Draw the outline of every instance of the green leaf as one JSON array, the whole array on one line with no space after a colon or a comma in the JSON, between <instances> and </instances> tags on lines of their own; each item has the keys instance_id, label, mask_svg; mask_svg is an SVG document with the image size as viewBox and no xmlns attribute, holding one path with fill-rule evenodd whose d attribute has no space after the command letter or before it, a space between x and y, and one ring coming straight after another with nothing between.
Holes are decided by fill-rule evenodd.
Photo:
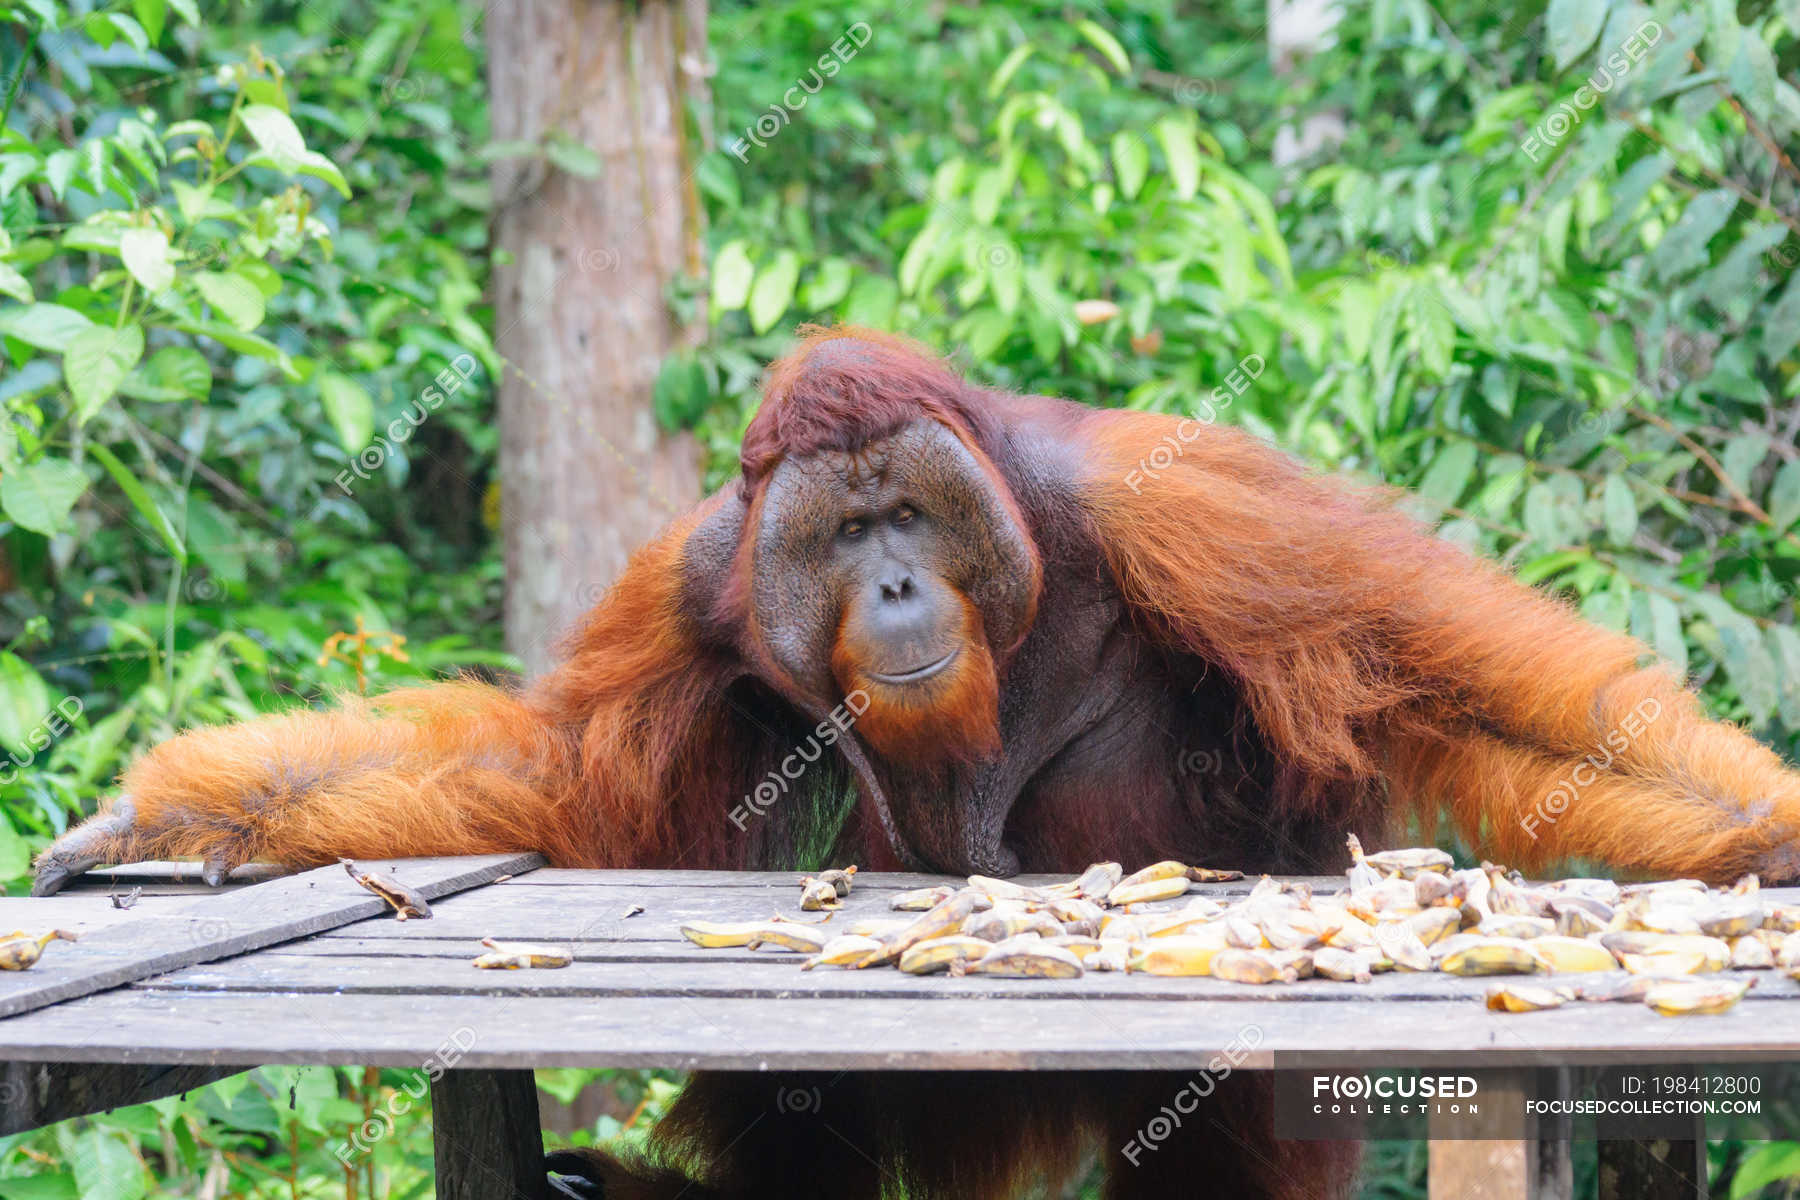
<instances>
[{"instance_id":1,"label":"green leaf","mask_svg":"<svg viewBox=\"0 0 1800 1200\"><path fill-rule=\"evenodd\" d=\"M121 392L137 399L155 402L177 402L191 399L204 400L209 396L212 382L211 368L204 356L191 347L163 347L154 353L129 376L120 387Z\"/></svg>"},{"instance_id":2,"label":"green leaf","mask_svg":"<svg viewBox=\"0 0 1800 1200\"><path fill-rule=\"evenodd\" d=\"M188 25L197 27L200 23L197 0L169 0L169 5Z\"/></svg>"},{"instance_id":3,"label":"green leaf","mask_svg":"<svg viewBox=\"0 0 1800 1200\"><path fill-rule=\"evenodd\" d=\"M264 339L253 334L244 333L218 322L175 321L171 325L180 331L209 338L232 350L274 362L291 378L298 379L302 376L286 352Z\"/></svg>"},{"instance_id":4,"label":"green leaf","mask_svg":"<svg viewBox=\"0 0 1800 1200\"><path fill-rule=\"evenodd\" d=\"M10 336L42 350L62 353L74 337L95 327L93 322L79 312L59 305L40 302L23 307L0 310L0 335Z\"/></svg>"},{"instance_id":5,"label":"green leaf","mask_svg":"<svg viewBox=\"0 0 1800 1200\"><path fill-rule=\"evenodd\" d=\"M133 0L133 11L151 43L160 41L166 20L167 8L167 0Z\"/></svg>"},{"instance_id":6,"label":"green leaf","mask_svg":"<svg viewBox=\"0 0 1800 1200\"><path fill-rule=\"evenodd\" d=\"M281 276L274 268L259 260L249 260L236 264L232 269L232 273L241 276L253 284L265 299L271 299L280 293L283 283Z\"/></svg>"},{"instance_id":7,"label":"green leaf","mask_svg":"<svg viewBox=\"0 0 1800 1200\"><path fill-rule=\"evenodd\" d=\"M1782 361L1800 342L1800 271L1796 271L1790 279L1779 299L1766 313L1762 333L1762 352L1772 362Z\"/></svg>"},{"instance_id":8,"label":"green leaf","mask_svg":"<svg viewBox=\"0 0 1800 1200\"><path fill-rule=\"evenodd\" d=\"M34 297L29 281L7 262L0 262L0 294L8 295L28 305L32 303Z\"/></svg>"},{"instance_id":9,"label":"green leaf","mask_svg":"<svg viewBox=\"0 0 1800 1200\"><path fill-rule=\"evenodd\" d=\"M833 308L848 294L853 277L852 265L848 259L833 256L822 261L813 275L801 289L801 304L804 309L814 312Z\"/></svg>"},{"instance_id":10,"label":"green leaf","mask_svg":"<svg viewBox=\"0 0 1800 1200\"><path fill-rule=\"evenodd\" d=\"M1751 114L1760 120L1767 122L1774 113L1777 76L1776 66L1771 50L1755 30L1746 28L1738 38L1737 51L1730 66L1728 75L1731 88Z\"/></svg>"},{"instance_id":11,"label":"green leaf","mask_svg":"<svg viewBox=\"0 0 1800 1200\"><path fill-rule=\"evenodd\" d=\"M1700 193L1689 201L1681 216L1663 235L1651 254L1651 266L1658 279L1667 282L1690 272L1708 262L1708 242L1723 226L1737 204L1737 197L1730 190L1720 188Z\"/></svg>"},{"instance_id":12,"label":"green leaf","mask_svg":"<svg viewBox=\"0 0 1800 1200\"><path fill-rule=\"evenodd\" d=\"M1767 630L1774 659L1779 665L1779 673L1782 681L1779 711L1782 721L1789 729L1800 728L1800 632L1790 625L1776 625Z\"/></svg>"},{"instance_id":13,"label":"green leaf","mask_svg":"<svg viewBox=\"0 0 1800 1200\"><path fill-rule=\"evenodd\" d=\"M1752 723L1760 725L1772 715L1779 701L1780 683L1773 661L1765 652L1761 631L1755 623L1724 600L1709 593L1696 593L1693 603L1710 621L1718 635L1720 656L1740 701L1746 706Z\"/></svg>"},{"instance_id":14,"label":"green leaf","mask_svg":"<svg viewBox=\"0 0 1800 1200\"><path fill-rule=\"evenodd\" d=\"M74 400L77 426L85 425L117 391L127 375L141 359L144 348L144 335L141 327L133 322L117 328L95 327L74 336L63 355L63 372Z\"/></svg>"},{"instance_id":15,"label":"green leaf","mask_svg":"<svg viewBox=\"0 0 1800 1200\"><path fill-rule=\"evenodd\" d=\"M265 313L265 301L262 293L257 286L239 274L219 272L200 272L194 278L202 295L223 318L238 329L247 332L254 329L262 323Z\"/></svg>"},{"instance_id":16,"label":"green leaf","mask_svg":"<svg viewBox=\"0 0 1800 1200\"><path fill-rule=\"evenodd\" d=\"M1436 454L1418 486L1419 493L1443 505L1454 505L1464 492L1473 473L1477 462L1477 448L1472 442L1458 441Z\"/></svg>"},{"instance_id":17,"label":"green leaf","mask_svg":"<svg viewBox=\"0 0 1800 1200\"><path fill-rule=\"evenodd\" d=\"M1081 20L1076 25L1077 32L1105 56L1108 60L1121 75L1128 75L1130 71L1130 62L1129 57L1123 47L1112 34L1092 20Z\"/></svg>"},{"instance_id":18,"label":"green leaf","mask_svg":"<svg viewBox=\"0 0 1800 1200\"><path fill-rule=\"evenodd\" d=\"M844 308L843 319L846 323L880 329L891 328L900 299L896 282L883 275L865 274L854 283Z\"/></svg>"},{"instance_id":19,"label":"green leaf","mask_svg":"<svg viewBox=\"0 0 1800 1200\"><path fill-rule=\"evenodd\" d=\"M133 1153L121 1135L96 1126L80 1134L76 1140L71 1158L75 1180L82 1200L142 1200L147 1190L144 1166Z\"/></svg>"},{"instance_id":20,"label":"green leaf","mask_svg":"<svg viewBox=\"0 0 1800 1200\"><path fill-rule=\"evenodd\" d=\"M0 1200L81 1200L74 1178L64 1172L56 1175L24 1176L0 1179Z\"/></svg>"},{"instance_id":21,"label":"green leaf","mask_svg":"<svg viewBox=\"0 0 1800 1200\"><path fill-rule=\"evenodd\" d=\"M1009 335L1014 324L1012 316L997 309L984 307L965 317L956 327L956 334L964 340L972 356L978 361L991 359Z\"/></svg>"},{"instance_id":22,"label":"green leaf","mask_svg":"<svg viewBox=\"0 0 1800 1200\"><path fill-rule=\"evenodd\" d=\"M1000 206L1013 185L1015 174L1005 163L984 169L978 174L969 196L971 214L975 221L982 225L991 225L998 214Z\"/></svg>"},{"instance_id":23,"label":"green leaf","mask_svg":"<svg viewBox=\"0 0 1800 1200\"><path fill-rule=\"evenodd\" d=\"M1607 0L1551 0L1545 17L1548 47L1558 72L1565 70L1593 44L1605 22L1608 6Z\"/></svg>"},{"instance_id":24,"label":"green leaf","mask_svg":"<svg viewBox=\"0 0 1800 1200\"><path fill-rule=\"evenodd\" d=\"M15 879L29 872L32 857L30 845L19 834L10 820L0 815L0 877Z\"/></svg>"},{"instance_id":25,"label":"green leaf","mask_svg":"<svg viewBox=\"0 0 1800 1200\"><path fill-rule=\"evenodd\" d=\"M0 652L0 747L18 756L25 756L43 748L31 746L31 735L42 725L54 702L50 689L33 667L11 652ZM10 830L10 823L0 814L0 824Z\"/></svg>"},{"instance_id":26,"label":"green leaf","mask_svg":"<svg viewBox=\"0 0 1800 1200\"><path fill-rule=\"evenodd\" d=\"M1773 479L1768 496L1767 509L1772 519L1772 533L1782 534L1800 518L1800 460L1790 460L1782 465Z\"/></svg>"},{"instance_id":27,"label":"green leaf","mask_svg":"<svg viewBox=\"0 0 1800 1200\"><path fill-rule=\"evenodd\" d=\"M1191 200L1198 192L1201 170L1201 161L1194 129L1185 117L1173 115L1160 119L1153 128L1153 133L1164 152L1176 195L1183 200Z\"/></svg>"},{"instance_id":28,"label":"green leaf","mask_svg":"<svg viewBox=\"0 0 1800 1200\"><path fill-rule=\"evenodd\" d=\"M990 99L996 98L1004 91L1014 75L1035 50L1035 46L1028 41L1017 46L1010 52L997 70L987 89L987 94Z\"/></svg>"},{"instance_id":29,"label":"green leaf","mask_svg":"<svg viewBox=\"0 0 1800 1200\"><path fill-rule=\"evenodd\" d=\"M373 402L367 390L350 378L335 372L325 372L318 378L321 401L341 443L350 454L354 455L370 444L373 434Z\"/></svg>"},{"instance_id":30,"label":"green leaf","mask_svg":"<svg viewBox=\"0 0 1800 1200\"><path fill-rule=\"evenodd\" d=\"M759 334L768 332L786 312L792 301L800 269L800 259L794 251L784 249L778 253L774 261L760 271L751 290L748 302L748 311L753 331Z\"/></svg>"},{"instance_id":31,"label":"green leaf","mask_svg":"<svg viewBox=\"0 0 1800 1200\"><path fill-rule=\"evenodd\" d=\"M172 285L175 277L175 269L169 239L158 227L128 229L121 234L119 248L124 264L135 280L152 295L163 292Z\"/></svg>"},{"instance_id":32,"label":"green leaf","mask_svg":"<svg viewBox=\"0 0 1800 1200\"><path fill-rule=\"evenodd\" d=\"M1728 441L1721 457L1721 464L1728 479L1741 491L1748 492L1752 473L1767 455L1770 443L1769 435L1758 433L1739 435Z\"/></svg>"},{"instance_id":33,"label":"green leaf","mask_svg":"<svg viewBox=\"0 0 1800 1200\"><path fill-rule=\"evenodd\" d=\"M141 481L106 445L95 442L89 448L91 453L102 465L138 511L162 540L178 563L185 565L188 556L181 538Z\"/></svg>"},{"instance_id":34,"label":"green leaf","mask_svg":"<svg viewBox=\"0 0 1800 1200\"><path fill-rule=\"evenodd\" d=\"M60 532L69 512L88 485L87 477L77 465L65 459L45 458L0 476L0 505L8 518L21 527L48 536Z\"/></svg>"},{"instance_id":35,"label":"green leaf","mask_svg":"<svg viewBox=\"0 0 1800 1200\"><path fill-rule=\"evenodd\" d=\"M755 271L744 241L734 240L723 246L715 257L712 268L712 285L711 308L715 316L741 309L747 302Z\"/></svg>"},{"instance_id":36,"label":"green leaf","mask_svg":"<svg viewBox=\"0 0 1800 1200\"><path fill-rule=\"evenodd\" d=\"M352 197L352 191L341 171L327 156L316 151L308 150L300 155L293 169L294 173L318 178L326 182L347 198Z\"/></svg>"},{"instance_id":37,"label":"green leaf","mask_svg":"<svg viewBox=\"0 0 1800 1200\"><path fill-rule=\"evenodd\" d=\"M1616 546L1624 547L1630 545L1638 527L1639 511L1636 500L1629 485L1622 476L1614 474L1607 477L1603 490L1604 519L1608 538Z\"/></svg>"},{"instance_id":38,"label":"green leaf","mask_svg":"<svg viewBox=\"0 0 1800 1200\"><path fill-rule=\"evenodd\" d=\"M653 387L653 410L661 427L673 431L691 427L704 413L710 400L704 368L689 355L675 354L664 360Z\"/></svg>"},{"instance_id":39,"label":"green leaf","mask_svg":"<svg viewBox=\"0 0 1800 1200\"><path fill-rule=\"evenodd\" d=\"M1122 130L1114 135L1111 141L1111 153L1116 181L1122 195L1128 200L1134 200L1147 177L1149 166L1149 151L1142 138L1135 132Z\"/></svg>"},{"instance_id":40,"label":"green leaf","mask_svg":"<svg viewBox=\"0 0 1800 1200\"><path fill-rule=\"evenodd\" d=\"M1689 656L1679 608L1668 596L1652 592L1647 599L1651 624L1649 641L1657 653L1671 664L1679 677L1685 678L1689 668Z\"/></svg>"},{"instance_id":41,"label":"green leaf","mask_svg":"<svg viewBox=\"0 0 1800 1200\"><path fill-rule=\"evenodd\" d=\"M298 168L307 149L302 135L289 115L278 108L265 104L248 104L240 111L239 118L262 152L281 170L291 173Z\"/></svg>"}]
</instances>

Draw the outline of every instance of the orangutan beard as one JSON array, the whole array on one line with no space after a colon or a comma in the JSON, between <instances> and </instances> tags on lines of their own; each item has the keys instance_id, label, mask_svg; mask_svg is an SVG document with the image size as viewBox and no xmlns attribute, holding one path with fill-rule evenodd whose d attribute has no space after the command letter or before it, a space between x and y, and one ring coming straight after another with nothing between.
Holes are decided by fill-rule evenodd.
<instances>
[{"instance_id":1,"label":"orangutan beard","mask_svg":"<svg viewBox=\"0 0 1800 1200\"><path fill-rule=\"evenodd\" d=\"M917 683L891 684L872 678L850 651L841 635L832 653L833 672L847 695L868 698L854 728L876 754L888 760L916 765L954 761L975 762L996 756L1001 750L998 711L998 683L994 660L984 638L978 612L966 601L963 640L954 660L938 674Z\"/></svg>"}]
</instances>

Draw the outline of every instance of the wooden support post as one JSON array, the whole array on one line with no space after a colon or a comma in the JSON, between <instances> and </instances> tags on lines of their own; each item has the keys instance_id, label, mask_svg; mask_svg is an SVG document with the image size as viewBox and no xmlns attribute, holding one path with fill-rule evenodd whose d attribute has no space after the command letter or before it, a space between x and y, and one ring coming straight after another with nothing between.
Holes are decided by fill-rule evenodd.
<instances>
[{"instance_id":1,"label":"wooden support post","mask_svg":"<svg viewBox=\"0 0 1800 1200\"><path fill-rule=\"evenodd\" d=\"M1599 1200L1707 1200L1709 1167L1703 1116L1694 1118L1692 1136L1678 1139L1608 1140L1599 1142Z\"/></svg>"},{"instance_id":2,"label":"wooden support post","mask_svg":"<svg viewBox=\"0 0 1800 1200\"><path fill-rule=\"evenodd\" d=\"M537 1093L532 1070L457 1070L446 1071L431 1085L436 1173L437 1200L547 1200Z\"/></svg>"},{"instance_id":3,"label":"wooden support post","mask_svg":"<svg viewBox=\"0 0 1800 1200\"><path fill-rule=\"evenodd\" d=\"M1428 1184L1431 1200L1571 1200L1573 1186L1568 1119L1562 1118L1539 1119L1535 1137L1521 1140L1515 1135L1482 1140L1432 1139L1428 1152ZM1472 1071L1481 1081L1480 1092L1487 1115L1504 1125L1524 1109L1524 1101L1531 1096L1568 1096L1570 1084L1568 1071L1545 1072L1543 1080L1533 1071Z\"/></svg>"},{"instance_id":4,"label":"wooden support post","mask_svg":"<svg viewBox=\"0 0 1800 1200\"><path fill-rule=\"evenodd\" d=\"M228 1067L20 1062L0 1062L0 1135L23 1132L77 1116L87 1115L197 1089L237 1073L242 1068Z\"/></svg>"}]
</instances>

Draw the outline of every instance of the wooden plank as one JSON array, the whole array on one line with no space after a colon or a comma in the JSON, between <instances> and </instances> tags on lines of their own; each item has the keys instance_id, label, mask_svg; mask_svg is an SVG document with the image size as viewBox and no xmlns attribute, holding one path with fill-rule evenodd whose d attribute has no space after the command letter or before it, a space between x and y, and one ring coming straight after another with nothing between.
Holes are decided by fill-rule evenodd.
<instances>
[{"instance_id":1,"label":"wooden plank","mask_svg":"<svg viewBox=\"0 0 1800 1200\"><path fill-rule=\"evenodd\" d=\"M202 863L198 861L166 860L147 860L140 862L95 868L69 881L67 889L98 888L114 889L121 885L150 884L193 884L209 889L202 877ZM271 863L256 862L240 865L229 872L224 887L236 884L253 884L296 873L295 869Z\"/></svg>"},{"instance_id":2,"label":"wooden plank","mask_svg":"<svg viewBox=\"0 0 1800 1200\"><path fill-rule=\"evenodd\" d=\"M537 1093L531 1070L455 1070L444 1071L431 1085L437 1200L493 1200L496 1196L515 1200L548 1200Z\"/></svg>"},{"instance_id":3,"label":"wooden plank","mask_svg":"<svg viewBox=\"0 0 1800 1200\"><path fill-rule=\"evenodd\" d=\"M60 893L50 898L0 897L0 931L19 929L36 934L58 927L83 935L152 916L179 912L196 898L193 894L163 895L145 894L129 909L116 908L105 893L90 892L77 894ZM48 966L67 945L55 945L47 953L41 964Z\"/></svg>"},{"instance_id":4,"label":"wooden plank","mask_svg":"<svg viewBox=\"0 0 1800 1200\"><path fill-rule=\"evenodd\" d=\"M0 976L0 1017L11 1016L197 963L206 962L304 936L387 912L386 903L355 884L341 867L332 866L282 878L227 894L197 898L103 929L71 945L55 945L32 970ZM531 870L543 860L535 853L454 858L402 860L380 865L431 900L482 884L496 875ZM24 902L43 906L42 923L53 923L60 904L56 896Z\"/></svg>"},{"instance_id":5,"label":"wooden plank","mask_svg":"<svg viewBox=\"0 0 1800 1200\"><path fill-rule=\"evenodd\" d=\"M310 952L319 940L176 971L138 984L144 988L199 991L502 995L683 995L802 1000L815 997L921 997L931 999L989 997L1044 1001L1078 998L1201 1000L1211 1003L1263 1001L1299 1004L1461 1000L1479 1011L1491 980L1432 973L1392 972L1364 984L1315 979L1293 984L1246 985L1214 979L1097 972L1066 980L907 975L891 968L852 971L829 968L802 970L803 954L744 950L702 950L689 944L617 943L578 946L576 963L562 969L503 971L477 970L471 960L484 949L475 941L430 940L432 954L408 957L319 955ZM1771 973L1744 1004L1786 1003L1794 1021L1800 1024L1800 986ZM1624 979L1624 971L1606 975L1541 977L1546 986ZM1509 1028L1508 1015L1492 1015L1495 1028ZM381 946L383 939L369 939L364 945Z\"/></svg>"},{"instance_id":6,"label":"wooden plank","mask_svg":"<svg viewBox=\"0 0 1800 1200\"><path fill-rule=\"evenodd\" d=\"M472 1044L461 1064L470 1067L582 1066L740 1069L1200 1069L1255 1027L1261 1039L1242 1069L1337 1067L1651 1065L1789 1060L1800 1057L1800 1022L1775 1021L1747 1003L1724 1015L1673 1021L1632 1005L1589 1005L1536 1014L1492 1015L1470 1001L1417 1001L1404 1004L1247 1002L1227 1004L1142 999L822 998L794 1002L706 997L624 997L597 1003L590 997L175 992L132 987L0 1021L0 1058L35 1061L169 1062L214 1064L315 1063L417 1066L456 1031Z\"/></svg>"},{"instance_id":7,"label":"wooden plank","mask_svg":"<svg viewBox=\"0 0 1800 1200\"><path fill-rule=\"evenodd\" d=\"M19 1133L63 1120L187 1092L235 1074L237 1069L198 1065L160 1065L64 1064L0 1062L0 1135Z\"/></svg>"},{"instance_id":8,"label":"wooden plank","mask_svg":"<svg viewBox=\"0 0 1800 1200\"><path fill-rule=\"evenodd\" d=\"M780 882L736 882L696 887L656 887L614 882L540 886L526 882L546 873L541 871L503 884L460 895L436 907L434 921L417 924L386 921L340 928L328 936L389 939L446 938L478 941L483 937L552 942L680 941L679 925L691 921L738 921L764 919L777 914L816 923L824 914L800 912L796 876L758 873L754 878ZM862 918L906 918L913 915L891 909L892 890L858 886L822 927L836 930ZM1181 899L1145 906L1151 912L1173 912L1185 902ZM745 878L714 873L725 879ZM623 873L580 872L586 875Z\"/></svg>"},{"instance_id":9,"label":"wooden plank","mask_svg":"<svg viewBox=\"0 0 1800 1200\"><path fill-rule=\"evenodd\" d=\"M793 871L728 872L724 871L545 868L515 882L530 886L606 886L656 888L690 888L702 890L718 887L751 887L785 889L798 893L797 882L805 872ZM888 892L942 885L962 886L966 877L905 872L859 873L855 879L854 890ZM1244 895L1258 882L1255 876L1225 884L1195 885L1191 894ZM1305 884L1318 893L1330 893L1347 885L1345 875L1283 877L1285 881ZM1012 881L1029 886L1045 886L1067 882L1073 875L1050 874L1022 874Z\"/></svg>"},{"instance_id":10,"label":"wooden plank","mask_svg":"<svg viewBox=\"0 0 1800 1200\"><path fill-rule=\"evenodd\" d=\"M1708 1193L1708 1163L1703 1115L1694 1118L1694 1137L1678 1139L1657 1139L1641 1141L1604 1140L1599 1143L1599 1200L1706 1200Z\"/></svg>"}]
</instances>

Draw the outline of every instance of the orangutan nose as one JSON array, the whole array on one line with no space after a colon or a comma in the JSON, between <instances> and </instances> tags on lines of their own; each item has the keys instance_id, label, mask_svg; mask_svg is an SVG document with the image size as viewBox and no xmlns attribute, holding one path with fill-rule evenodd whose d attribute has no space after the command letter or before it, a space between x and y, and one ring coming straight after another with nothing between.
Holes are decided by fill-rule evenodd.
<instances>
[{"instance_id":1,"label":"orangutan nose","mask_svg":"<svg viewBox=\"0 0 1800 1200\"><path fill-rule=\"evenodd\" d=\"M917 591L911 572L902 568L889 573L878 582L880 598L885 604L896 604L911 600Z\"/></svg>"}]
</instances>

